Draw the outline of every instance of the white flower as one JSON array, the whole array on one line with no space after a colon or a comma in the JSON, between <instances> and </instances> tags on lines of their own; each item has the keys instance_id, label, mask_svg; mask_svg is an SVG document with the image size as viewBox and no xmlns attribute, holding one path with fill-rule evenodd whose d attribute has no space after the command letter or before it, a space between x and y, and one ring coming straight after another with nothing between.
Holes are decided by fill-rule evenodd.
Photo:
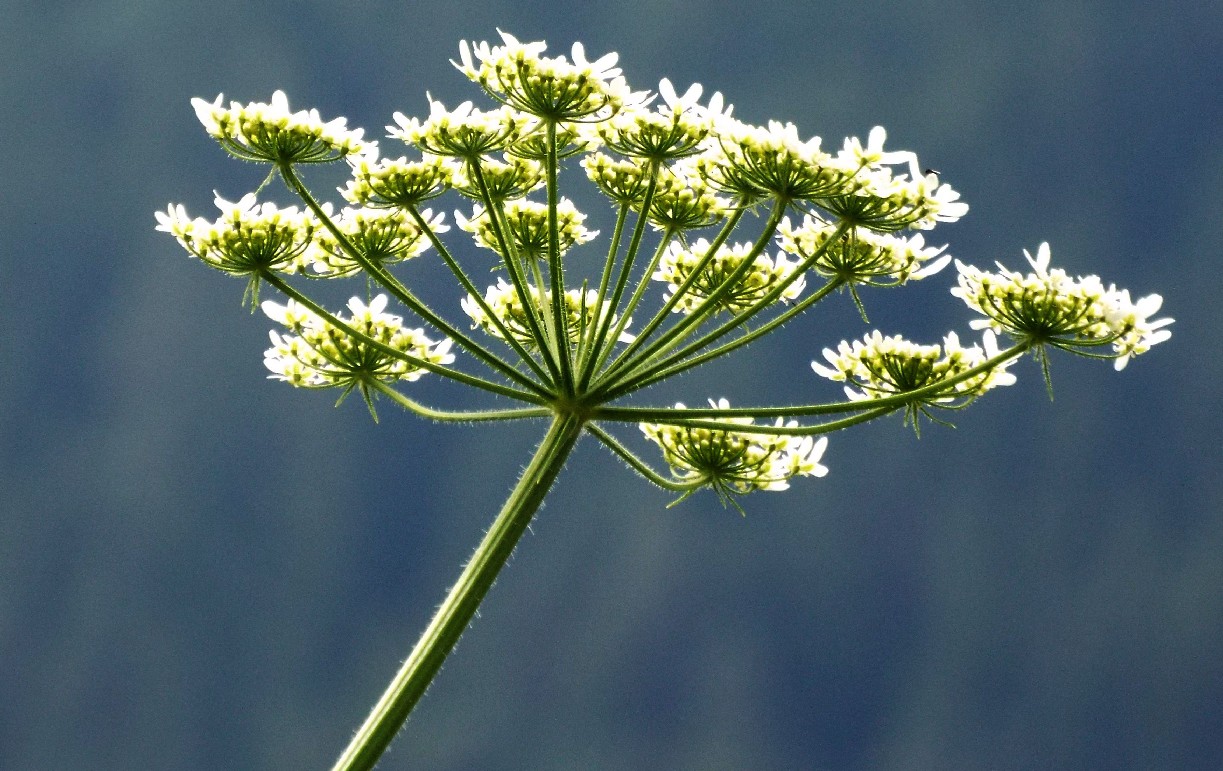
<instances>
[{"instance_id":1,"label":"white flower","mask_svg":"<svg viewBox=\"0 0 1223 771\"><path fill-rule=\"evenodd\" d=\"M510 34L499 31L503 45L495 46L485 42L469 45L465 40L460 45L460 62L453 64L468 78L478 83L495 99L518 110L552 121L594 121L606 119L624 107L644 103L645 95L631 93L616 64L617 54L609 53L593 61L587 60L582 43L574 43L570 58L542 56L547 47L544 42L521 43Z\"/></svg>"},{"instance_id":2,"label":"white flower","mask_svg":"<svg viewBox=\"0 0 1223 771\"><path fill-rule=\"evenodd\" d=\"M498 283L488 288L482 302L471 294L460 301L461 307L473 321L473 328L479 328L499 339L506 339L505 331L523 347L540 348L540 342L532 329L518 291L503 279L498 279ZM576 343L594 323L607 323L610 329L619 319L612 311L610 301L604 300L597 312L598 294L595 290L582 291L574 289L564 293L564 308L569 343ZM526 292L534 306L533 314L541 331L545 326L544 316L551 313L551 291L532 286ZM622 331L619 342L632 342L634 336ZM631 318L624 323L625 328L631 324Z\"/></svg>"},{"instance_id":3,"label":"white flower","mask_svg":"<svg viewBox=\"0 0 1223 771\"><path fill-rule=\"evenodd\" d=\"M998 263L998 273L987 272L957 261L958 286L950 291L985 318L972 322L973 327L992 329L1041 346L1046 345L1092 356L1099 356L1098 347L1111 344L1116 369L1123 369L1131 357L1144 353L1152 346L1170 338L1171 330L1164 329L1173 319L1151 319L1163 303L1160 295L1150 295L1133 303L1128 291L1106 286L1094 275L1072 278L1063 269L1050 267L1051 257L1048 243L1041 243L1035 258L1025 250L1025 256L1034 273L1025 274L1011 271Z\"/></svg>"},{"instance_id":4,"label":"white flower","mask_svg":"<svg viewBox=\"0 0 1223 771\"><path fill-rule=\"evenodd\" d=\"M893 286L934 275L950 263L951 257L942 253L948 247L927 247L921 232L907 238L860 228L833 240L837 229L834 224L808 214L799 228L793 228L788 218L783 220L777 231L778 244L783 251L804 260L814 259L813 266L822 275L839 278L850 284L858 283L879 286Z\"/></svg>"},{"instance_id":5,"label":"white flower","mask_svg":"<svg viewBox=\"0 0 1223 771\"><path fill-rule=\"evenodd\" d=\"M404 327L400 317L386 312L387 296L381 293L367 303L357 296L350 299L347 305L350 315L337 317L363 335L402 355L397 356L346 333L292 300L284 305L266 301L261 306L267 316L296 334L285 335L271 330L272 347L265 352L264 364L272 372L269 378L281 380L300 387L338 387L345 390L360 389L369 402L372 393L370 381L374 379L387 383L418 380L427 370L417 362L445 365L454 361L450 340L432 341L421 330Z\"/></svg>"},{"instance_id":6,"label":"white flower","mask_svg":"<svg viewBox=\"0 0 1223 771\"><path fill-rule=\"evenodd\" d=\"M711 243L702 237L688 246L676 242L668 246L651 279L668 283L668 297L673 296L687 282L687 287L674 305L674 312L692 313L716 293L720 293L716 307L731 313L746 311L785 283L776 298L784 302L796 299L805 287L805 278L799 275L792 280L799 262L789 260L781 252L774 259L763 253L755 256L750 267L731 285L723 286L747 259L752 250L752 243L740 243L721 247L710 257Z\"/></svg>"},{"instance_id":7,"label":"white flower","mask_svg":"<svg viewBox=\"0 0 1223 771\"><path fill-rule=\"evenodd\" d=\"M350 155L376 152L376 143L363 142L361 129L348 130L345 117L323 122L317 110L291 112L285 92L277 90L269 103L232 103L228 109L221 106L222 94L211 103L198 98L192 99L192 105L205 130L235 157L250 161L287 164L331 162Z\"/></svg>"},{"instance_id":8,"label":"white flower","mask_svg":"<svg viewBox=\"0 0 1223 771\"><path fill-rule=\"evenodd\" d=\"M796 436L649 423L643 423L639 426L646 437L660 446L666 461L679 480L708 484L727 502L732 495L745 494L754 490L778 491L788 489L790 479L796 476L825 476L829 470L819 462L827 446L827 437ZM753 425L751 418L727 418L718 421L748 426ZM729 409L727 399L711 400L710 405L716 409ZM776 426L795 427L797 423L778 420ZM682 412L684 403L676 403L676 409Z\"/></svg>"},{"instance_id":9,"label":"white flower","mask_svg":"<svg viewBox=\"0 0 1223 771\"><path fill-rule=\"evenodd\" d=\"M280 208L271 202L257 203L255 194L250 193L233 203L216 194L214 202L221 216L213 222L201 218L189 219L184 206L171 204L166 211L156 213L157 230L171 233L188 252L212 267L230 274L251 277L256 280L265 271L296 273L310 261L307 252L320 225L311 213L294 207Z\"/></svg>"},{"instance_id":10,"label":"white flower","mask_svg":"<svg viewBox=\"0 0 1223 771\"><path fill-rule=\"evenodd\" d=\"M858 342L842 341L836 350L826 349L822 353L830 367L813 360L811 367L819 375L834 381L846 383L845 392L849 400L860 401L895 396L932 386L959 376L980 365L999 353L994 335L986 331L982 346L963 347L954 331L945 336L942 345L918 345L898 336L884 336L877 329ZM1013 358L918 401L917 405L948 405L977 397L993 387L1009 385L1015 382L1014 376L1005 370L1013 363Z\"/></svg>"},{"instance_id":11,"label":"white flower","mask_svg":"<svg viewBox=\"0 0 1223 771\"><path fill-rule=\"evenodd\" d=\"M424 121L408 117L400 112L393 113L396 126L387 126L388 135L418 147L425 152L443 156L451 156L474 161L485 155L505 150L533 128L533 122L526 116L504 107L489 111L476 110L471 101L465 101L451 111L443 104L427 95L430 103L430 116Z\"/></svg>"}]
</instances>

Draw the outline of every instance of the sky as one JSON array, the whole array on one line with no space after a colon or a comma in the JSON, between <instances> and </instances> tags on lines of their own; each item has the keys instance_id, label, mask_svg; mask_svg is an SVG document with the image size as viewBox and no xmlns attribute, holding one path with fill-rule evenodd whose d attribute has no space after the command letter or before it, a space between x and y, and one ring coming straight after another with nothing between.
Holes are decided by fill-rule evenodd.
<instances>
[{"instance_id":1,"label":"sky","mask_svg":"<svg viewBox=\"0 0 1223 771\"><path fill-rule=\"evenodd\" d=\"M790 121L831 148L883 124L890 147L912 149L971 205L967 217L927 235L967 262L1014 267L1046 240L1058 266L1163 299L1174 336L1117 374L1108 362L1052 356L1053 401L1032 359L1013 368L1020 380L915 437L894 417L831 436L827 477L744 498L746 517L704 492L676 505L593 442L583 440L476 619L379 768L397 769L1211 768L1223 751L1223 486L1220 244L1223 240L1223 8L1211 3L1062 2L882 4L627 2L565 8L537 2L9 2L1 28L0 121L11 149L0 157L0 716L0 768L328 768L418 637L543 434L544 424L436 426L381 402L377 425L362 406L266 379L267 320L241 306L242 283L193 262L153 221L170 201L207 214L215 191L233 200L261 183L261 170L229 158L204 134L188 102L193 96L265 102L276 88L381 140L394 111L424 116L428 93L450 104L483 98L451 65L461 40L495 40L499 28L563 53L578 40L592 56L615 50L631 86L655 90L660 78L722 92L745 122ZM844 297L807 323L641 397L654 401L798 402L838 396L808 369L821 350L876 328L927 341L969 325L950 270L907 289L864 291L869 327ZM468 407L472 395L424 380L411 393L448 407ZM437 264L413 275L424 293L456 293ZM597 200L577 191L595 223L611 221ZM307 177L325 191L343 179L321 170Z\"/></svg>"}]
</instances>

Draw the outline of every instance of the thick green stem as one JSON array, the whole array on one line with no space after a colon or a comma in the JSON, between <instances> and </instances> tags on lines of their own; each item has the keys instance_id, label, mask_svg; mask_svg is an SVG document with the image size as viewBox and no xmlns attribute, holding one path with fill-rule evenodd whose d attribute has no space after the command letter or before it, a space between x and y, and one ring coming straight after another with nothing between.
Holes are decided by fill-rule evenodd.
<instances>
[{"instance_id":1,"label":"thick green stem","mask_svg":"<svg viewBox=\"0 0 1223 771\"><path fill-rule=\"evenodd\" d=\"M583 430L583 420L573 415L557 415L529 464L482 541L406 661L335 765L333 771L363 771L374 767L421 697L466 628L536 512Z\"/></svg>"}]
</instances>

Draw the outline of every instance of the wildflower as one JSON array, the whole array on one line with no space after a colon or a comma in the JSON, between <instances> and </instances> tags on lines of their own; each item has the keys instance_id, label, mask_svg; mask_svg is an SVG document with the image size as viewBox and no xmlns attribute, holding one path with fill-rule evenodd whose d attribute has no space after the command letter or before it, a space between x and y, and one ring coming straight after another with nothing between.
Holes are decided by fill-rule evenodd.
<instances>
[{"instance_id":1,"label":"wildflower","mask_svg":"<svg viewBox=\"0 0 1223 771\"><path fill-rule=\"evenodd\" d=\"M1096 275L1072 278L1061 268L1050 269L1050 250L1047 243L1041 243L1036 257L1024 252L1033 272L1026 275L1011 271L998 264L999 272L991 273L957 261L958 285L951 292L986 318L971 322L974 328L1004 332L1042 347L1046 345L1093 357L1114 358L1117 371L1124 368L1130 358L1146 352L1152 346L1169 338L1172 332L1163 328L1174 322L1170 318L1150 319L1161 307L1162 297L1152 294L1132 302L1128 291L1104 286ZM1098 347L1112 345L1112 355L1094 352Z\"/></svg>"},{"instance_id":2,"label":"wildflower","mask_svg":"<svg viewBox=\"0 0 1223 771\"><path fill-rule=\"evenodd\" d=\"M700 84L694 84L683 97L677 96L669 80L664 79L660 85L660 92L664 98L664 106L655 112L644 107L623 110L607 120L595 125L595 129L607 149L629 156L658 161L671 161L698 153L713 127L713 120L697 102L702 90ZM720 95L715 95L717 103L720 107Z\"/></svg>"},{"instance_id":3,"label":"wildflower","mask_svg":"<svg viewBox=\"0 0 1223 771\"><path fill-rule=\"evenodd\" d=\"M334 222L337 228L356 249L370 262L383 266L412 258L422 253L430 246L430 242L414 221L403 211L396 209L358 209L344 208ZM314 272L330 277L350 276L362 270L362 264L347 251L330 231L324 229L319 232L312 254ZM427 209L420 214L435 234L448 231L441 214L435 215Z\"/></svg>"},{"instance_id":4,"label":"wildflower","mask_svg":"<svg viewBox=\"0 0 1223 771\"><path fill-rule=\"evenodd\" d=\"M805 279L800 275L792 280L798 265L797 261L791 262L780 252L775 259L761 253L752 259L752 267L745 272L730 286L722 286L749 257L753 245L744 243L721 247L707 260L712 245L705 239L699 239L689 246L676 243L669 245L651 278L668 283L668 297L673 296L685 282L689 285L672 308L677 312L692 313L717 293L716 308L733 314L749 309L780 285L785 284L779 296L784 301L796 299L805 287Z\"/></svg>"},{"instance_id":5,"label":"wildflower","mask_svg":"<svg viewBox=\"0 0 1223 771\"><path fill-rule=\"evenodd\" d=\"M292 335L270 331L272 346L265 353L264 363L270 372L269 378L281 380L297 387L342 389L341 401L355 389L360 390L373 415L373 380L388 383L417 381L425 372L424 362L441 366L454 361L450 339L430 340L421 329L404 328L400 317L385 312L387 296L380 294L367 304L356 296L347 303L351 315L337 317L358 332L380 343L380 348L353 337L291 300L284 305L269 301L262 304L265 315L289 329Z\"/></svg>"},{"instance_id":6,"label":"wildflower","mask_svg":"<svg viewBox=\"0 0 1223 771\"><path fill-rule=\"evenodd\" d=\"M638 159L616 160L605 154L596 152L586 155L580 162L588 177L607 197L617 204L635 204L634 208L639 209L647 190L649 179L649 167Z\"/></svg>"},{"instance_id":7,"label":"wildflower","mask_svg":"<svg viewBox=\"0 0 1223 771\"><path fill-rule=\"evenodd\" d=\"M527 200L514 200L506 204L502 221L506 226L514 248L520 258L543 259L547 257L548 245L548 210L546 204ZM557 207L557 217L560 253L564 253L575 245L588 242L598 235L598 231L587 230L583 224L585 217L567 198L560 198ZM483 207L477 206L470 220L456 210L455 217L459 228L472 234L477 244L504 256L501 244L497 237L493 224Z\"/></svg>"},{"instance_id":8,"label":"wildflower","mask_svg":"<svg viewBox=\"0 0 1223 771\"><path fill-rule=\"evenodd\" d=\"M959 201L959 193L949 185L941 183L936 173L923 174L918 170L915 157L910 159L910 175L894 175L891 169L885 166L858 171L847 182L846 189L838 193L822 196L815 203L836 217L868 229L881 232L892 232L908 228L925 230L933 227L938 222L954 222L967 213L968 205Z\"/></svg>"},{"instance_id":9,"label":"wildflower","mask_svg":"<svg viewBox=\"0 0 1223 771\"><path fill-rule=\"evenodd\" d=\"M479 170L483 180L486 193L492 201L503 202L514 199L522 198L543 184L544 172L541 164L537 161L519 157L510 157L506 163L487 158L479 160ZM455 188L460 193L470 198L482 200L483 194L475 177L474 170L470 163L467 169L459 175Z\"/></svg>"},{"instance_id":10,"label":"wildflower","mask_svg":"<svg viewBox=\"0 0 1223 771\"><path fill-rule=\"evenodd\" d=\"M222 215L212 222L201 218L190 219L182 205L170 205L166 212L156 212L157 230L171 233L188 252L210 266L228 274L248 277L247 297L256 302L260 277L268 272L297 273L310 261L307 252L320 225L309 212L299 211L296 207L280 208L269 202L257 204L254 193L243 196L236 204L215 195L215 203Z\"/></svg>"},{"instance_id":11,"label":"wildflower","mask_svg":"<svg viewBox=\"0 0 1223 771\"><path fill-rule=\"evenodd\" d=\"M585 130L589 124L579 123L560 123L556 129L556 153L559 160L583 152L593 152L598 146L598 134ZM508 149L507 153L514 156L540 162L544 161L549 157L550 149L546 131L537 128L517 139Z\"/></svg>"},{"instance_id":12,"label":"wildflower","mask_svg":"<svg viewBox=\"0 0 1223 771\"><path fill-rule=\"evenodd\" d=\"M672 233L708 227L718 223L731 209L731 203L724 198L715 195L710 186L695 172L690 164L676 164L660 174L649 212L649 221L655 229Z\"/></svg>"},{"instance_id":13,"label":"wildflower","mask_svg":"<svg viewBox=\"0 0 1223 771\"><path fill-rule=\"evenodd\" d=\"M538 341L533 333L519 294L513 286L499 278L497 285L488 288L482 300L492 314L491 317L473 296L462 298L460 305L473 321L473 328L479 328L499 339L505 339L501 326L519 343L529 348L538 346ZM584 291L573 289L564 294L564 307L567 336L570 343L576 343L587 328L598 322L606 322L610 327L618 320L614 313L608 321L606 315L612 313L610 302L605 300L597 314L598 294L593 290ZM551 308L551 291L532 286L526 291L535 306L534 313L536 318L542 318ZM619 340L623 342L631 342L633 338L629 333L622 333Z\"/></svg>"},{"instance_id":14,"label":"wildflower","mask_svg":"<svg viewBox=\"0 0 1223 771\"><path fill-rule=\"evenodd\" d=\"M811 201L842 193L853 172L820 148L821 140L818 136L806 141L799 140L796 126L772 121L765 127L754 126L726 117L717 122L715 131L718 147L697 167L713 187L743 198L753 200L773 198L785 201Z\"/></svg>"},{"instance_id":15,"label":"wildflower","mask_svg":"<svg viewBox=\"0 0 1223 771\"><path fill-rule=\"evenodd\" d=\"M835 224L808 214L799 228L793 228L788 217L779 225L777 238L780 248L804 261L814 258L812 266L821 275L838 278L848 284L866 284L876 286L894 286L933 275L943 269L951 260L950 255L942 255L946 247L926 247L921 232L908 238L856 228L842 234L835 243L829 244L837 230Z\"/></svg>"},{"instance_id":16,"label":"wildflower","mask_svg":"<svg viewBox=\"0 0 1223 771\"><path fill-rule=\"evenodd\" d=\"M443 104L430 98L430 115L424 122L395 111L393 117L397 125L386 127L391 137L400 139L428 153L476 161L483 156L506 150L533 127L528 117L504 107L489 111L476 110L470 101L463 102L453 110L447 110Z\"/></svg>"},{"instance_id":17,"label":"wildflower","mask_svg":"<svg viewBox=\"0 0 1223 771\"><path fill-rule=\"evenodd\" d=\"M364 155L357 158L353 164L353 177L340 192L346 200L357 205L382 208L397 207L405 208L414 207L443 193L453 185L457 163L448 157L430 156L421 161L409 162L405 157L378 160Z\"/></svg>"},{"instance_id":18,"label":"wildflower","mask_svg":"<svg viewBox=\"0 0 1223 771\"><path fill-rule=\"evenodd\" d=\"M592 62L586 60L584 47L579 43L572 45L572 62L564 57L546 57L542 55L547 45L543 42L521 43L509 33L500 32L503 44L495 47L484 41L470 46L464 40L460 45L460 62L454 63L457 69L501 103L552 122L603 120L618 112L623 106L640 102L641 96L630 92L620 70L614 66L619 55L611 52Z\"/></svg>"},{"instance_id":19,"label":"wildflower","mask_svg":"<svg viewBox=\"0 0 1223 771\"><path fill-rule=\"evenodd\" d=\"M356 153L372 151L377 144L362 141L363 129L347 130L345 117L323 122L317 110L290 112L285 92L277 90L273 95L270 104L257 103L241 104L233 101L228 109L222 107L223 96L219 94L211 104L199 98L192 99L192 104L199 119L208 133L216 139L227 152L243 160L280 164L313 163L331 162Z\"/></svg>"},{"instance_id":20,"label":"wildflower","mask_svg":"<svg viewBox=\"0 0 1223 771\"><path fill-rule=\"evenodd\" d=\"M834 381L846 383L845 392L850 400L859 401L896 396L944 382L982 364L999 353L995 336L987 330L981 346L962 347L955 332L947 333L941 345L918 345L899 336L885 336L876 330L852 344L843 340L836 351L825 349L823 355L831 367L812 361L812 368L817 374ZM1016 378L1006 370L1014 358L919 400L910 407L961 405L994 387L1014 384Z\"/></svg>"},{"instance_id":21,"label":"wildflower","mask_svg":"<svg viewBox=\"0 0 1223 771\"><path fill-rule=\"evenodd\" d=\"M819 462L827 446L827 437L796 436L648 423L641 423L640 427L645 437L660 446L666 461L678 479L710 486L724 502L734 503L732 496L745 494L757 490L774 491L788 489L790 479L797 476L825 476L829 470ZM733 418L725 421L746 426L754 424L751 418ZM729 409L728 400L709 401L715 409ZM798 425L778 419L777 427ZM685 405L677 403L676 408L682 410Z\"/></svg>"}]
</instances>

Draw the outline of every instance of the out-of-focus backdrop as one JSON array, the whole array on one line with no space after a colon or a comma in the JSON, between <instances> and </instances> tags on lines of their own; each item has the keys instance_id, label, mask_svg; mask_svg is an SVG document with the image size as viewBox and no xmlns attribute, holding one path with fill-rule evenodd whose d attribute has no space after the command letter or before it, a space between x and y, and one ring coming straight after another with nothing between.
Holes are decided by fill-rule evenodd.
<instances>
[{"instance_id":1,"label":"out-of-focus backdrop","mask_svg":"<svg viewBox=\"0 0 1223 771\"><path fill-rule=\"evenodd\" d=\"M0 16L0 201L0 767L7 769L306 769L327 767L403 658L542 434L542 425L436 427L384 403L376 426L355 399L333 410L332 397L266 381L261 359L270 322L241 308L242 283L204 268L154 227L153 212L174 200L210 217L213 189L232 200L259 184L261 169L231 160L204 134L187 101L194 96L265 102L275 89L381 138L393 112L426 113L426 90L450 104L482 95L450 66L461 40L495 39L497 27L564 53L578 39L592 56L615 49L633 86L654 90L660 77L722 91L745 121L790 120L831 147L883 124L892 148L913 149L972 205L968 217L929 236L974 264L1022 267L1022 251L1049 240L1056 265L1164 298L1175 336L1118 375L1108 363L1053 356L1054 402L1031 359L1016 368L1021 380L915 439L896 418L832 437L826 478L745 499L746 519L702 493L676 507L590 441L583 443L480 614L383 764L388 769L1210 768L1223 760L1223 458L1220 451L1223 301L1223 5L1215 3L1064 2L859 4L626 2L568 6L530 1L8 2ZM836 398L838 390L808 370L822 348L868 331L844 297L732 362L691 373L652 399L754 401ZM907 290L864 292L873 327L927 341L969 322L948 272ZM401 269L408 280L457 305L458 293L429 255ZM417 394L454 407L470 400L424 380ZM608 234L606 205L589 195L582 205ZM453 230L468 263L485 258ZM326 190L339 181L318 170L307 177Z\"/></svg>"}]
</instances>

